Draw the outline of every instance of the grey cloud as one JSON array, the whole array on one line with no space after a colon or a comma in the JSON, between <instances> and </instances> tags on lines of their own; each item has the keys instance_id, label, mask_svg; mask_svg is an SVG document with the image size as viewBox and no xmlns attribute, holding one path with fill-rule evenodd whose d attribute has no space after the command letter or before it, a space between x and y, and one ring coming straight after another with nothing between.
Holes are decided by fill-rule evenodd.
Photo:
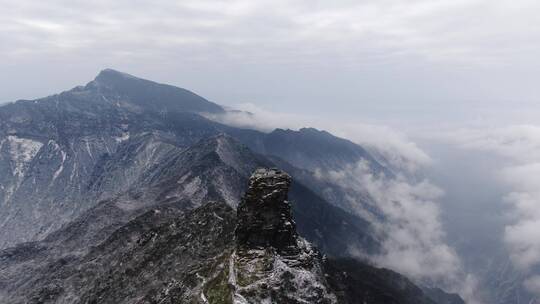
<instances>
[{"instance_id":1,"label":"grey cloud","mask_svg":"<svg viewBox=\"0 0 540 304\"><path fill-rule=\"evenodd\" d=\"M300 43L309 46L301 55L338 51L342 58L355 57L358 51L370 54L370 47L378 55L367 60L371 61L382 54L389 58L406 54L420 55L433 60L492 62L501 57L501 53L527 50L507 47L493 49L483 41L490 41L495 44L504 39L518 39L523 43L532 44L534 40L509 35L517 30L529 31L528 25L523 19L538 5L533 2L522 2L518 5L507 1L495 3L485 1L376 1L335 3L303 1L184 1L180 2L168 1L137 2L127 1L93 1L91 5L82 1L67 1L57 0L44 3L26 0L17 2L7 1L3 3L4 12L2 36L14 38L19 43L11 46L12 54L22 51L40 52L66 49L79 50L89 47L112 46L117 48L142 47L172 48L198 46L202 44L222 45L233 50L238 46L257 46L258 56L280 56L274 50L279 49L293 54L303 48L294 48L295 44ZM38 49L28 45L39 41L43 43L44 48ZM521 18L508 18L508 15L519 15ZM486 20L478 19L481 13ZM328 43L332 43L330 47L323 47Z\"/></svg>"},{"instance_id":2,"label":"grey cloud","mask_svg":"<svg viewBox=\"0 0 540 304\"><path fill-rule=\"evenodd\" d=\"M535 267L540 266L540 191L538 186L540 182L540 127L533 125L514 125L509 127L486 128L464 129L447 136L448 140L465 149L474 149L503 156L507 159L500 164L499 173L499 179L512 190L505 195L504 200L510 207L510 212L507 216L509 224L505 225L503 239L510 252L510 258L515 266L529 276L523 283L528 290L540 295L539 274L534 272Z\"/></svg>"}]
</instances>

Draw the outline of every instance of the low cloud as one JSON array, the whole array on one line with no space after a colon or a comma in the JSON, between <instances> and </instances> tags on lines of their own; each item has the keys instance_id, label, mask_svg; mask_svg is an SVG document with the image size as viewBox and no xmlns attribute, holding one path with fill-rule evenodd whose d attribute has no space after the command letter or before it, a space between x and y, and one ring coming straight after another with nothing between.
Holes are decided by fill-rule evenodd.
<instances>
[{"instance_id":1,"label":"low cloud","mask_svg":"<svg viewBox=\"0 0 540 304\"><path fill-rule=\"evenodd\" d=\"M379 265L393 269L419 279L433 279L440 280L455 272L459 267L459 259L451 248L443 243L444 233L439 220L439 210L436 200L443 194L442 190L425 180L413 184L401 175L389 179L383 175L378 176L372 173L367 163L363 161L352 165L340 171L316 172L319 178L331 181L336 184L362 194L366 194L373 200L373 204L384 218L377 220L378 216L372 216L371 220L381 235L383 242L382 254L373 258ZM356 210L360 214L365 214L366 210ZM355 205L360 208L364 205L359 202Z\"/></svg>"},{"instance_id":2,"label":"low cloud","mask_svg":"<svg viewBox=\"0 0 540 304\"><path fill-rule=\"evenodd\" d=\"M513 224L506 226L505 231L504 239L511 250L511 259L521 270L526 270L536 265L540 265L540 163L529 163L529 164L507 167L501 173L502 177L515 191L510 193L504 198L513 208L513 212L509 215L513 218Z\"/></svg>"},{"instance_id":3,"label":"low cloud","mask_svg":"<svg viewBox=\"0 0 540 304\"><path fill-rule=\"evenodd\" d=\"M540 266L540 131L540 127L533 125L515 125L501 128L464 129L446 136L450 141L465 149L473 149L496 154L505 158L506 162L501 163L499 170L499 177L511 190L503 198L510 208L511 212L507 215L508 223L504 230L503 239L509 251L511 260L515 267L523 272L527 277L523 283L525 288L535 294L540 296L540 275L532 270Z\"/></svg>"},{"instance_id":4,"label":"low cloud","mask_svg":"<svg viewBox=\"0 0 540 304\"><path fill-rule=\"evenodd\" d=\"M454 250L445 243L445 233L440 220L440 210L438 201L444 193L441 189L426 180L414 181L410 178L398 173L396 176L390 177L373 173L364 160L356 164L352 164L340 171L316 172L317 177L332 182L358 194L356 197L369 197L374 204L368 208L375 208L376 212L365 210L365 204L361 202L352 203L356 208L356 212L369 220L374 225L383 246L380 254L370 257L377 265L395 270L423 283L430 284L435 284L449 290L460 293L470 303L480 303L476 298L477 287L478 283L473 275L464 273L460 259ZM362 254L357 248L351 248L352 253ZM351 201L356 198L350 197Z\"/></svg>"}]
</instances>

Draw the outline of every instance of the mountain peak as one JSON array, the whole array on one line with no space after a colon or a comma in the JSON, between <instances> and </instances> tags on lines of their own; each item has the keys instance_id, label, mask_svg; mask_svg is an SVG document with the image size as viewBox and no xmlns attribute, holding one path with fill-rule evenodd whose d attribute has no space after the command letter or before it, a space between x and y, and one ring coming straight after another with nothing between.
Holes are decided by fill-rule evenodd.
<instances>
[{"instance_id":1,"label":"mountain peak","mask_svg":"<svg viewBox=\"0 0 540 304\"><path fill-rule=\"evenodd\" d=\"M96 76L94 80L87 85L87 88L98 90L100 94L108 94L113 98L120 96L123 102L128 102L132 104L148 110L164 113L169 112L191 112L220 113L224 111L222 107L188 90L171 85L163 84L141 78L109 68L103 70Z\"/></svg>"},{"instance_id":2,"label":"mountain peak","mask_svg":"<svg viewBox=\"0 0 540 304\"><path fill-rule=\"evenodd\" d=\"M287 200L288 192L291 182L291 178L286 172L276 169L259 168L252 175L249 182L249 187L239 206L237 211L238 221L236 232L239 247L251 249L271 247L276 249L280 252L290 252L297 249L297 236L295 224L292 218L290 205Z\"/></svg>"},{"instance_id":3,"label":"mountain peak","mask_svg":"<svg viewBox=\"0 0 540 304\"><path fill-rule=\"evenodd\" d=\"M98 75L96 76L95 80L99 82L111 78L115 78L136 79L141 79L132 75L122 72L112 69L108 68L100 71Z\"/></svg>"}]
</instances>

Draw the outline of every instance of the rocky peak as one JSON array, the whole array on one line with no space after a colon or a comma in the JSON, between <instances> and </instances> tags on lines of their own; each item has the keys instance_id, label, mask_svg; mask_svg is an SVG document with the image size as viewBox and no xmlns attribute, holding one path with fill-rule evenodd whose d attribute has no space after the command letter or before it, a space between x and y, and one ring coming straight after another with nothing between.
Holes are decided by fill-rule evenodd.
<instances>
[{"instance_id":1,"label":"rocky peak","mask_svg":"<svg viewBox=\"0 0 540 304\"><path fill-rule=\"evenodd\" d=\"M255 171L250 178L249 183L249 187L239 205L237 211L237 225L236 232L237 244L239 248L255 249L267 247L273 247L279 252L294 252L297 247L297 236L295 224L292 218L290 205L288 201L288 192L291 182L291 177L286 173L277 169L272 169L260 168Z\"/></svg>"},{"instance_id":2,"label":"rocky peak","mask_svg":"<svg viewBox=\"0 0 540 304\"><path fill-rule=\"evenodd\" d=\"M124 102L139 106L146 110L156 111L161 113L170 112L222 113L224 111L222 107L205 99L198 95L185 89L169 85L157 83L146 79L136 77L126 73L110 69L105 69L99 73L95 79L87 85L86 89L98 89L99 94L105 94L109 99L114 98L119 98Z\"/></svg>"}]
</instances>

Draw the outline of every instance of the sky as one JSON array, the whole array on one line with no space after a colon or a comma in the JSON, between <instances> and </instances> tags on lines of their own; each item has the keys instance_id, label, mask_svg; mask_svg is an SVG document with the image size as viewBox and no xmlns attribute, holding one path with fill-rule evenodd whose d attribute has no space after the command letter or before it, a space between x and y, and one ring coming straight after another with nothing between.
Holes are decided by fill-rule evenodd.
<instances>
[{"instance_id":1,"label":"sky","mask_svg":"<svg viewBox=\"0 0 540 304\"><path fill-rule=\"evenodd\" d=\"M311 126L322 128L380 152L392 167L406 172L394 180L384 180L365 172L363 164L354 164L340 172L325 172L323 176L341 183L348 180L350 189L371 193L393 221L383 228L396 235L385 244L390 250L378 259L382 264L421 278L451 272L455 281L475 281L474 275L466 272L471 261L462 256L475 241L486 241L485 246L503 247L514 266L524 273L523 287L540 296L540 273L530 270L540 266L540 195L537 186L540 181L540 85L540 18L540 2L531 0L425 0L297 1L265 0L195 1L79 0L19 1L0 0L0 103L46 96L89 82L103 69L111 68L144 78L187 88L219 104L251 111L255 116L233 113L216 119L229 124L267 130L277 127L296 128ZM467 230L473 231L468 242L459 237ZM404 202L398 211L391 202L399 198ZM423 260L434 264L427 269L417 263ZM469 303L482 303L471 294ZM466 285L457 291L467 294ZM396 260L410 261L394 266Z\"/></svg>"},{"instance_id":2,"label":"sky","mask_svg":"<svg viewBox=\"0 0 540 304\"><path fill-rule=\"evenodd\" d=\"M539 87L536 82L540 67L537 55L540 49L540 22L537 17L540 5L537 1L439 0L288 1L244 0L220 1L68 1L64 0L36 1L26 0L14 1L0 0L0 79L2 86L0 101L41 97L90 81L101 69L112 68L142 77L187 88L221 104L254 103L263 108L332 118L349 121L382 121L394 125L419 123L490 120L534 119L535 115L521 109L537 108Z\"/></svg>"}]
</instances>

